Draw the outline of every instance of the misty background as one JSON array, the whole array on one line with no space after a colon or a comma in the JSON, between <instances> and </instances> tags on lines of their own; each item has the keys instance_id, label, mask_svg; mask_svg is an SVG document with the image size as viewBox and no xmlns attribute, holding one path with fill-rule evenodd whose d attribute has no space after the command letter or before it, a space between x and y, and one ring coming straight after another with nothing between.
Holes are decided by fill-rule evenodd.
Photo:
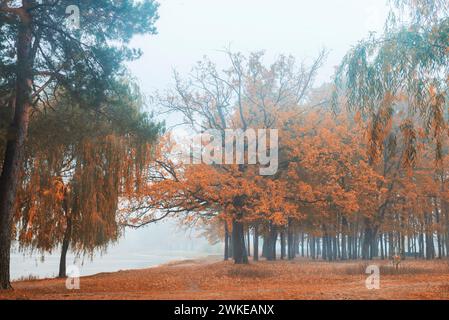
<instances>
[{"instance_id":1,"label":"misty background","mask_svg":"<svg viewBox=\"0 0 449 320\"><path fill-rule=\"evenodd\" d=\"M292 55L299 61L312 62L322 48L329 50L328 59L317 76L315 87L331 81L336 67L350 48L372 32L381 32L388 12L388 0L225 0L159 0L158 35L137 37L131 42L132 47L142 48L143 58L128 64L129 69L139 84L144 95L149 96L156 90L164 90L172 84L173 70L185 75L196 62L207 56L220 67L226 68L226 58L222 51L226 49L246 54L263 49L266 53L266 62L269 63L281 54ZM122 239L109 247L106 253L96 254L91 258L68 255L67 265L78 265L83 276L104 272L151 267L171 261L222 254L222 244L212 245L199 236L199 230L181 230L175 221L166 221L137 230L127 229ZM40 253L21 252L14 247L11 258L11 279L26 278L30 276L43 278L56 276L58 271L59 252L43 257ZM180 120L176 117L162 118L170 127ZM151 109L157 113L158 109L150 105Z\"/></svg>"}]
</instances>

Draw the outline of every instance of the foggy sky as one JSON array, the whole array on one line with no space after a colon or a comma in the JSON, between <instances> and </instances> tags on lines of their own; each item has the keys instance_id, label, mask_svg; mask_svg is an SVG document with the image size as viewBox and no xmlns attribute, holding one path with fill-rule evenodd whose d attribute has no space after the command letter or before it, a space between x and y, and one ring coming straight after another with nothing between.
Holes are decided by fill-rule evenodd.
<instances>
[{"instance_id":1,"label":"foggy sky","mask_svg":"<svg viewBox=\"0 0 449 320\"><path fill-rule=\"evenodd\" d=\"M145 93L150 93L155 89L163 89L170 85L173 67L183 74L189 71L194 63L206 55L219 64L223 66L224 57L220 50L229 47L234 51L246 53L253 51L266 50L268 59L272 59L280 54L290 54L301 60L312 61L323 47L331 51L329 56L317 79L317 83L329 81L336 67L348 50L360 40L368 36L371 31L381 32L388 12L387 0L212 0L159 0L160 5L159 12L160 18L157 23L158 35L136 37L131 45L143 49L144 55L141 59L130 64L130 68L133 74L137 78Z\"/></svg>"}]
</instances>

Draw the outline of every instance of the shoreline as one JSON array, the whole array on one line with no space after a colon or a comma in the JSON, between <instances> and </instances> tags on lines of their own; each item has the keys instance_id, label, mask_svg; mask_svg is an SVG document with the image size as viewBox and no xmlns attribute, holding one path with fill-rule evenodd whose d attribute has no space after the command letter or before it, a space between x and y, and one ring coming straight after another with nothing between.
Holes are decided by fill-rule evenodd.
<instances>
[{"instance_id":1,"label":"shoreline","mask_svg":"<svg viewBox=\"0 0 449 320\"><path fill-rule=\"evenodd\" d=\"M93 257L70 255L67 259L67 267L74 265L78 267L82 277L105 273L117 272L122 270L138 270L162 266L167 263L192 259L201 259L211 255L215 255L215 253L182 251L160 252L150 252L140 251L123 253L116 256L112 256L108 254ZM11 273L12 283L30 280L48 280L57 278L58 274L60 257L57 255L47 255L43 258L38 254L28 253L15 254L12 258Z\"/></svg>"},{"instance_id":2,"label":"shoreline","mask_svg":"<svg viewBox=\"0 0 449 320\"><path fill-rule=\"evenodd\" d=\"M221 261L217 258L222 256L218 255L208 255L206 256L200 256L192 258L175 259L165 262L139 268L130 267L129 269L121 269L114 271L102 271L90 274L82 275L81 274L80 279L106 274L111 274L128 271L139 271L149 269L165 267L174 266L178 266L176 265L182 266L188 262L200 262L209 260L213 257L217 257L216 262ZM11 282L12 284L25 282L40 281L47 281L59 279L56 275L51 277L36 277L32 274L28 275L30 276L25 276L21 278L12 280Z\"/></svg>"}]
</instances>

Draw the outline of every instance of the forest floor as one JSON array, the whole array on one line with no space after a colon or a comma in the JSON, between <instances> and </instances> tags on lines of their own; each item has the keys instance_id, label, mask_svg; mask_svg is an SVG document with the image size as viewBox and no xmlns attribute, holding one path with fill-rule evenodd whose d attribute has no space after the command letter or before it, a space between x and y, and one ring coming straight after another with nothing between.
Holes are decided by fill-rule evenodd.
<instances>
[{"instance_id":1,"label":"forest floor","mask_svg":"<svg viewBox=\"0 0 449 320\"><path fill-rule=\"evenodd\" d=\"M148 269L123 271L111 273L104 273L80 278L80 290L66 290L65 280L55 279L21 281L13 283L14 290L0 293L0 299L156 299L160 300L181 299L200 299L225 300L256 299L260 300L281 299L295 300L322 299L330 300L341 299L449 299L449 261L428 261L406 260L401 263L399 270L395 270L389 261L349 262L329 262L298 259L294 261L277 261L273 262L263 261L244 266L235 265L231 262L221 262L219 257L209 257L204 259L179 261ZM380 290L367 290L365 282L368 276L365 272L368 265L378 265L380 269Z\"/></svg>"}]
</instances>

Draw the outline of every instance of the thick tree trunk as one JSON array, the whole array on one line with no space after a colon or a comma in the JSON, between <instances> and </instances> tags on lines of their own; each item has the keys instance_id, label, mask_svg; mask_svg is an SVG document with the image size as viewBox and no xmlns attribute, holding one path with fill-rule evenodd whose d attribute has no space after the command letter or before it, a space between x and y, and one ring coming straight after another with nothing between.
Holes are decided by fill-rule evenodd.
<instances>
[{"instance_id":1,"label":"thick tree trunk","mask_svg":"<svg viewBox=\"0 0 449 320\"><path fill-rule=\"evenodd\" d=\"M246 249L245 244L244 227L243 223L235 219L233 221L232 239L233 241L233 256L235 264L248 264L248 258Z\"/></svg>"},{"instance_id":2,"label":"thick tree trunk","mask_svg":"<svg viewBox=\"0 0 449 320\"><path fill-rule=\"evenodd\" d=\"M264 235L263 234L263 238L262 253L262 257L267 258L268 254L268 236Z\"/></svg>"},{"instance_id":3,"label":"thick tree trunk","mask_svg":"<svg viewBox=\"0 0 449 320\"><path fill-rule=\"evenodd\" d=\"M31 106L32 80L32 70L31 51L32 35L31 20L27 13L24 12L19 26L17 46L17 56L16 95L14 117L9 134L9 139L7 143L0 181L0 289L7 289L11 288L10 281L10 254L12 227L12 222L17 190L19 182L19 177L23 159L25 143L28 131L29 118Z\"/></svg>"}]
</instances>

